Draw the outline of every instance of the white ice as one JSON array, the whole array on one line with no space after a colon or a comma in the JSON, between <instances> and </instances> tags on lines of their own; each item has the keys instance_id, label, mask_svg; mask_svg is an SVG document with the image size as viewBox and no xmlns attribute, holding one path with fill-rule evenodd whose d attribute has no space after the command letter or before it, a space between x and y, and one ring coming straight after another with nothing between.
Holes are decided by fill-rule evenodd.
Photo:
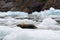
<instances>
[{"instance_id":1,"label":"white ice","mask_svg":"<svg viewBox=\"0 0 60 40\"><path fill-rule=\"evenodd\" d=\"M13 17L17 17L17 16L22 18L27 17L28 17L28 13L24 12L15 12L10 11L6 12L0 12L0 17L9 17L7 16Z\"/></svg>"},{"instance_id":2,"label":"white ice","mask_svg":"<svg viewBox=\"0 0 60 40\"><path fill-rule=\"evenodd\" d=\"M0 26L0 39L4 38L5 36L13 32L20 30L22 28L16 27L12 28L7 26Z\"/></svg>"},{"instance_id":3,"label":"white ice","mask_svg":"<svg viewBox=\"0 0 60 40\"><path fill-rule=\"evenodd\" d=\"M53 19L51 18L58 18L59 20L60 14L60 10L56 9L55 10L52 6L49 10L45 10L40 12L34 12L30 15L33 15L31 16L30 17L34 17L35 19L40 20L42 19L42 22L30 20L28 19L15 19L18 18L25 18L29 17L28 15L26 12L14 12L10 11L6 12L0 12L0 40L2 37L2 40L60 40L60 24L59 24ZM36 29L23 29L19 27L15 26L18 24L33 24L38 28Z\"/></svg>"},{"instance_id":4,"label":"white ice","mask_svg":"<svg viewBox=\"0 0 60 40\"><path fill-rule=\"evenodd\" d=\"M47 18L45 19L44 19L42 23L38 24L39 25L35 26L41 29L49 29L56 30L60 30L60 26L56 21L51 18Z\"/></svg>"},{"instance_id":5,"label":"white ice","mask_svg":"<svg viewBox=\"0 0 60 40\"><path fill-rule=\"evenodd\" d=\"M6 36L6 38L5 36L3 40L60 40L60 31L56 31L48 30L36 30L30 29L32 30L27 29L26 30L22 30L19 32L12 33L9 35Z\"/></svg>"},{"instance_id":6,"label":"white ice","mask_svg":"<svg viewBox=\"0 0 60 40\"><path fill-rule=\"evenodd\" d=\"M58 9L54 9L52 6L49 10L45 10L40 12L33 12L32 15L38 16L40 18L45 18L49 17L54 18L60 18L60 10Z\"/></svg>"}]
</instances>

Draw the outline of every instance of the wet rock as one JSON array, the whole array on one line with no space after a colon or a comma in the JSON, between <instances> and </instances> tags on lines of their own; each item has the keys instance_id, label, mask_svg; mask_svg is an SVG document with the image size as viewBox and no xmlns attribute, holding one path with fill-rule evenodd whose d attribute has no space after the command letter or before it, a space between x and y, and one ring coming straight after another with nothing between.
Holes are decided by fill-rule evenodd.
<instances>
[{"instance_id":1,"label":"wet rock","mask_svg":"<svg viewBox=\"0 0 60 40\"><path fill-rule=\"evenodd\" d=\"M57 9L60 9L60 0L47 0L43 8L42 9L42 10L49 9L51 7L53 7Z\"/></svg>"},{"instance_id":2,"label":"wet rock","mask_svg":"<svg viewBox=\"0 0 60 40\"><path fill-rule=\"evenodd\" d=\"M14 6L13 3L14 2L6 2L8 3L4 2L7 0L0 0L0 11L4 12L8 11Z\"/></svg>"},{"instance_id":3,"label":"wet rock","mask_svg":"<svg viewBox=\"0 0 60 40\"><path fill-rule=\"evenodd\" d=\"M3 4L3 8L10 8L14 6L12 2L8 2L10 3L6 3L4 6Z\"/></svg>"}]
</instances>

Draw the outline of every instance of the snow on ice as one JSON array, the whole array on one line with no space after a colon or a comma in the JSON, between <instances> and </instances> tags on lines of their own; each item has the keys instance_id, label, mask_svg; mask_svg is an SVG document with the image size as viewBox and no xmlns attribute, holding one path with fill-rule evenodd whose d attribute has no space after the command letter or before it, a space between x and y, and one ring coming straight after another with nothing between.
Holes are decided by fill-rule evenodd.
<instances>
[{"instance_id":1,"label":"snow on ice","mask_svg":"<svg viewBox=\"0 0 60 40\"><path fill-rule=\"evenodd\" d=\"M0 12L0 39L2 39L2 40L60 40L60 24L55 19L59 19L60 18L60 10L57 9L55 9L52 7L49 10L45 10L40 12L34 12L29 16L29 14L25 12L12 12L12 11L8 11L8 12ZM34 24L37 27L37 29L22 29L23 28L17 27L16 25L18 24ZM34 18L34 20L31 19L24 19L24 18L33 17ZM18 17L18 18L23 18L23 19L16 19ZM35 21L36 18L38 21ZM41 19L42 19L42 20ZM41 21L40 20L41 20Z\"/></svg>"},{"instance_id":2,"label":"snow on ice","mask_svg":"<svg viewBox=\"0 0 60 40\"><path fill-rule=\"evenodd\" d=\"M60 29L60 25L58 25L58 23L54 20L51 18L47 18L43 20L44 21L35 27L37 27L41 29L48 29L59 30Z\"/></svg>"},{"instance_id":3,"label":"snow on ice","mask_svg":"<svg viewBox=\"0 0 60 40\"><path fill-rule=\"evenodd\" d=\"M16 33L12 33L9 35L5 36L3 40L60 40L60 31L56 31L48 30L23 30L21 31Z\"/></svg>"}]
</instances>

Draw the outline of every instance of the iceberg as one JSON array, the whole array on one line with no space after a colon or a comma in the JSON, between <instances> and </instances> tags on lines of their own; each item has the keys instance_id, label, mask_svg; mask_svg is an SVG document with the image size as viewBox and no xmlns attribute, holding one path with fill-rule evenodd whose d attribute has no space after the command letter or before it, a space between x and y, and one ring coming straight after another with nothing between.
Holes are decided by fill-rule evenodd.
<instances>
[{"instance_id":1,"label":"iceberg","mask_svg":"<svg viewBox=\"0 0 60 40\"><path fill-rule=\"evenodd\" d=\"M54 20L51 18L46 18L42 21L44 22L42 22L36 26L38 29L49 29L56 30L60 30L60 25L58 25L58 23Z\"/></svg>"}]
</instances>

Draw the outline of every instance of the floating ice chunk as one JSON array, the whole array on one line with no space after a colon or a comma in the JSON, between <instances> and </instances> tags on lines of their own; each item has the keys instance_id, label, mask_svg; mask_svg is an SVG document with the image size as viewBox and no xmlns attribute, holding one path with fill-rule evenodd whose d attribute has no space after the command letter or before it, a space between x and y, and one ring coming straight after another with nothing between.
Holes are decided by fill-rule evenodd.
<instances>
[{"instance_id":1,"label":"floating ice chunk","mask_svg":"<svg viewBox=\"0 0 60 40\"><path fill-rule=\"evenodd\" d=\"M5 17L6 16L6 12L0 12L0 17Z\"/></svg>"},{"instance_id":2,"label":"floating ice chunk","mask_svg":"<svg viewBox=\"0 0 60 40\"><path fill-rule=\"evenodd\" d=\"M16 17L17 16L24 17L28 16L28 14L24 12L10 12L12 13L7 12L11 15L9 16Z\"/></svg>"},{"instance_id":3,"label":"floating ice chunk","mask_svg":"<svg viewBox=\"0 0 60 40\"><path fill-rule=\"evenodd\" d=\"M0 19L0 25L11 26L12 27L17 25L18 24L36 24L38 22L35 21L26 19L22 20L18 19L20 20L16 19L9 17L10 18Z\"/></svg>"},{"instance_id":4,"label":"floating ice chunk","mask_svg":"<svg viewBox=\"0 0 60 40\"><path fill-rule=\"evenodd\" d=\"M48 29L53 30L60 30L60 26L58 25L48 25L50 26L42 25L38 25L38 27L37 25L38 29L43 29L50 30Z\"/></svg>"},{"instance_id":5,"label":"floating ice chunk","mask_svg":"<svg viewBox=\"0 0 60 40\"><path fill-rule=\"evenodd\" d=\"M32 15L36 15L40 13L38 12L33 12Z\"/></svg>"},{"instance_id":6,"label":"floating ice chunk","mask_svg":"<svg viewBox=\"0 0 60 40\"><path fill-rule=\"evenodd\" d=\"M55 30L53 29L58 30L60 29L60 26L56 24L59 24L54 20L50 18L45 18L47 19L44 19L42 23L40 23L37 27L41 29L52 29Z\"/></svg>"},{"instance_id":7,"label":"floating ice chunk","mask_svg":"<svg viewBox=\"0 0 60 40\"><path fill-rule=\"evenodd\" d=\"M10 25L12 26L16 21L14 18L6 18L4 19L0 18L0 25L7 25L5 26Z\"/></svg>"},{"instance_id":8,"label":"floating ice chunk","mask_svg":"<svg viewBox=\"0 0 60 40\"><path fill-rule=\"evenodd\" d=\"M60 40L60 31L56 31L46 30L23 30L22 32L22 30L19 32L13 33L9 35L5 36L3 40Z\"/></svg>"},{"instance_id":9,"label":"floating ice chunk","mask_svg":"<svg viewBox=\"0 0 60 40\"><path fill-rule=\"evenodd\" d=\"M41 24L46 25L54 25L58 24L56 21L51 18L45 18Z\"/></svg>"},{"instance_id":10,"label":"floating ice chunk","mask_svg":"<svg viewBox=\"0 0 60 40\"><path fill-rule=\"evenodd\" d=\"M42 11L39 13L39 17L44 18L46 18L50 16L48 15L53 15L55 11L56 10L44 10L46 11Z\"/></svg>"},{"instance_id":11,"label":"floating ice chunk","mask_svg":"<svg viewBox=\"0 0 60 40\"><path fill-rule=\"evenodd\" d=\"M9 17L7 16L14 17L18 16L23 17L28 17L28 13L24 12L20 12L16 11L18 12L9 11L7 12L0 12L0 17Z\"/></svg>"},{"instance_id":12,"label":"floating ice chunk","mask_svg":"<svg viewBox=\"0 0 60 40\"><path fill-rule=\"evenodd\" d=\"M58 25L50 25L49 24L48 29L56 30L60 30L60 26Z\"/></svg>"},{"instance_id":13,"label":"floating ice chunk","mask_svg":"<svg viewBox=\"0 0 60 40\"><path fill-rule=\"evenodd\" d=\"M12 28L4 26L0 26L0 38L2 38L7 35L11 33L12 29Z\"/></svg>"},{"instance_id":14,"label":"floating ice chunk","mask_svg":"<svg viewBox=\"0 0 60 40\"><path fill-rule=\"evenodd\" d=\"M32 14L34 17L35 18L41 18L40 12L33 12Z\"/></svg>"},{"instance_id":15,"label":"floating ice chunk","mask_svg":"<svg viewBox=\"0 0 60 40\"><path fill-rule=\"evenodd\" d=\"M12 28L5 26L0 26L0 39L4 38L5 36L13 32L17 32L21 30L21 28L17 27Z\"/></svg>"},{"instance_id":16,"label":"floating ice chunk","mask_svg":"<svg viewBox=\"0 0 60 40\"><path fill-rule=\"evenodd\" d=\"M31 14L34 15L32 14L36 15L41 18L46 18L51 16L49 15L55 15L60 14L60 12L55 9L52 7L48 10L46 10L39 12L35 12Z\"/></svg>"},{"instance_id":17,"label":"floating ice chunk","mask_svg":"<svg viewBox=\"0 0 60 40\"><path fill-rule=\"evenodd\" d=\"M26 19L18 21L18 24L36 24L37 22L32 20Z\"/></svg>"},{"instance_id":18,"label":"floating ice chunk","mask_svg":"<svg viewBox=\"0 0 60 40\"><path fill-rule=\"evenodd\" d=\"M8 20L2 19L0 17L0 25L1 25L5 24Z\"/></svg>"}]
</instances>

